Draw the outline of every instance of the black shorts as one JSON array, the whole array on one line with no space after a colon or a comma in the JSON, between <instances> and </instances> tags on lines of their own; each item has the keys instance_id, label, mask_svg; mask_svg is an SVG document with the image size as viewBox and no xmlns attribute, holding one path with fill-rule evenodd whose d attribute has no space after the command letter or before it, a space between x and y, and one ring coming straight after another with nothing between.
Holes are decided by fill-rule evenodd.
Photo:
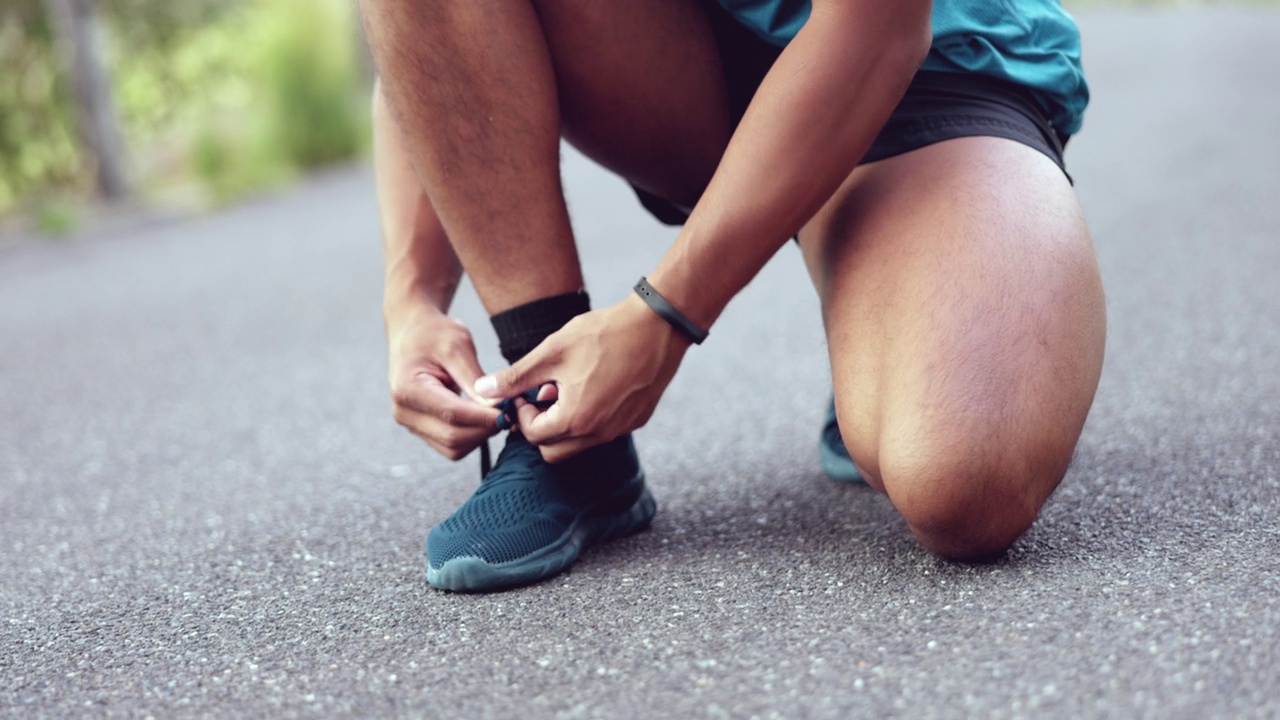
<instances>
[{"instance_id":1,"label":"black shorts","mask_svg":"<svg viewBox=\"0 0 1280 720\"><path fill-rule=\"evenodd\" d=\"M1057 133L1030 91L1022 86L975 73L925 72L917 73L900 102L861 160L861 164L879 161L949 139L973 136L992 136L1014 140L1042 152L1066 172L1062 153L1068 137ZM736 127L768 69L782 51L758 38L719 7L718 2L706 2L707 12L715 33L725 71L732 121ZM642 204L661 222L671 225L684 224L688 211L664 199L633 187Z\"/></svg>"}]
</instances>

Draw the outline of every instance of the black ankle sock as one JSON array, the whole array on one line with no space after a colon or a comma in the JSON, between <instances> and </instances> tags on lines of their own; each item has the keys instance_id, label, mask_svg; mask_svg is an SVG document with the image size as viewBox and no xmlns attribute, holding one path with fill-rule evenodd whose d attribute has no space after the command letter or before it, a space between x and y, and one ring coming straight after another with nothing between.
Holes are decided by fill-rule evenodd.
<instances>
[{"instance_id":1,"label":"black ankle sock","mask_svg":"<svg viewBox=\"0 0 1280 720\"><path fill-rule=\"evenodd\" d=\"M586 292L581 291L539 299L491 316L491 322L497 334L502 355L509 363L515 363L551 334L559 330L573 318L590 310L589 298Z\"/></svg>"}]
</instances>

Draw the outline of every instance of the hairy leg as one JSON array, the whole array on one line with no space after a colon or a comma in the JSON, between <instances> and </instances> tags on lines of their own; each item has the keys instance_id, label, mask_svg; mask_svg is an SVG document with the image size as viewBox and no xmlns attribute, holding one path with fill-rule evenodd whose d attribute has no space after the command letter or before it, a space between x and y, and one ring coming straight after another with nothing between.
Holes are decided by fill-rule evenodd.
<instances>
[{"instance_id":1,"label":"hairy leg","mask_svg":"<svg viewBox=\"0 0 1280 720\"><path fill-rule=\"evenodd\" d=\"M1004 139L978 137L951 140L859 168L800 235L804 255L822 302L840 423L847 446L870 484L888 494L922 544L947 558L976 559L1001 553L1028 528L1065 473L1096 390L1105 342L1105 304L1092 244L1073 191L1057 167L1037 151Z\"/></svg>"},{"instance_id":2,"label":"hairy leg","mask_svg":"<svg viewBox=\"0 0 1280 720\"><path fill-rule=\"evenodd\" d=\"M559 180L559 119L551 62L537 17L530 3L488 0L461 3L444 0L365 0L362 4L367 31L387 101L401 129L414 166L451 242L491 314L535 298L575 291L583 287ZM511 267L537 269L516 285L505 273Z\"/></svg>"},{"instance_id":3,"label":"hairy leg","mask_svg":"<svg viewBox=\"0 0 1280 720\"><path fill-rule=\"evenodd\" d=\"M600 3L587 0L479 0L463 3L440 0L363 0L364 17L388 102L402 129L413 163L437 214L487 309L493 314L535 299L579 290L583 284L559 177L559 140L562 132L594 158L656 193L675 198L695 197L712 173L728 136L727 104L713 40L698 7L686 0L645 3Z\"/></svg>"},{"instance_id":4,"label":"hairy leg","mask_svg":"<svg viewBox=\"0 0 1280 720\"><path fill-rule=\"evenodd\" d=\"M692 207L715 171L730 136L729 103L715 37L698 3L687 0L649 0L645 2L600 2L596 0L541 0L537 5L551 53L559 90L564 137L592 159L648 192Z\"/></svg>"}]
</instances>

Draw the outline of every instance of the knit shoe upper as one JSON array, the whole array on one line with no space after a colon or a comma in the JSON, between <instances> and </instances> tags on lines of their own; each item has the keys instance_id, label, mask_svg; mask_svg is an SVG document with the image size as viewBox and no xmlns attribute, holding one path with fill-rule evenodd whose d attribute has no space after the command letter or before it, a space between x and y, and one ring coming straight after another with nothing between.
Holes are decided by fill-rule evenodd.
<instances>
[{"instance_id":1,"label":"knit shoe upper","mask_svg":"<svg viewBox=\"0 0 1280 720\"><path fill-rule=\"evenodd\" d=\"M585 545L634 533L647 527L657 507L645 487L644 477L629 435L590 449L566 461L552 465L517 430L508 434L507 444L475 493L453 514L431 530L427 538L428 582L439 588L458 591L494 590L536 582L559 572L576 560Z\"/></svg>"}]
</instances>

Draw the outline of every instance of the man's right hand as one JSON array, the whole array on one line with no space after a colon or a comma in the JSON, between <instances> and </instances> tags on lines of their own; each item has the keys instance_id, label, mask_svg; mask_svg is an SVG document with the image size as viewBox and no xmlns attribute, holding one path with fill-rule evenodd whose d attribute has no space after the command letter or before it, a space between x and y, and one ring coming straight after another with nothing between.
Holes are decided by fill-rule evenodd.
<instances>
[{"instance_id":1,"label":"man's right hand","mask_svg":"<svg viewBox=\"0 0 1280 720\"><path fill-rule=\"evenodd\" d=\"M387 320L390 381L395 420L452 461L462 458L497 431L498 410L470 395L475 380L483 375L469 329L436 308L422 307Z\"/></svg>"}]
</instances>

